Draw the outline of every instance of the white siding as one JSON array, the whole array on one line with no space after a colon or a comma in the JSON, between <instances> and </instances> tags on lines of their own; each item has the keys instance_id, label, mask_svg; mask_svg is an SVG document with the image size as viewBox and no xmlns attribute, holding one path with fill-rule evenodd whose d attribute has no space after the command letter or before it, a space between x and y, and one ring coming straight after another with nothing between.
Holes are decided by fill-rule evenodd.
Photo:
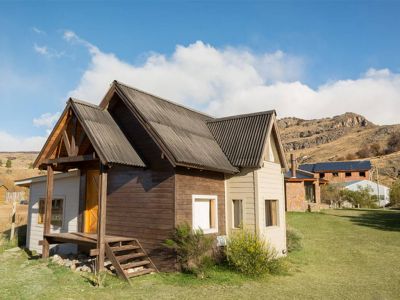
<instances>
[{"instance_id":1,"label":"white siding","mask_svg":"<svg viewBox=\"0 0 400 300\"><path fill-rule=\"evenodd\" d=\"M255 196L254 177L254 173L251 169L240 173L226 180L227 196L227 224L228 232L232 230L233 226L233 211L232 200L242 200L243 210L243 224L244 228L253 231L255 230Z\"/></svg>"},{"instance_id":2,"label":"white siding","mask_svg":"<svg viewBox=\"0 0 400 300\"><path fill-rule=\"evenodd\" d=\"M64 198L63 217L62 228L51 226L51 232L78 232L79 198L79 188L80 178L79 173L75 173L74 176L70 176L57 179L54 180L54 191L53 198ZM46 181L41 181L39 182L32 182L30 188L29 214L28 219L27 246L30 250L34 250L41 254L42 248L38 243L43 239L43 224L38 224L39 200L41 198L45 198L46 190ZM56 250L57 252L66 253L77 252L76 245L68 244L60 244Z\"/></svg>"},{"instance_id":3,"label":"white siding","mask_svg":"<svg viewBox=\"0 0 400 300\"><path fill-rule=\"evenodd\" d=\"M278 255L283 255L286 250L286 229L285 208L284 185L284 176L281 169L281 165L277 163L264 161L263 167L255 172L256 176L257 204L258 207L257 212L258 215L257 220L257 227L259 234L265 238L268 242L278 253ZM265 200L278 200L278 225L266 227L265 212Z\"/></svg>"}]
</instances>

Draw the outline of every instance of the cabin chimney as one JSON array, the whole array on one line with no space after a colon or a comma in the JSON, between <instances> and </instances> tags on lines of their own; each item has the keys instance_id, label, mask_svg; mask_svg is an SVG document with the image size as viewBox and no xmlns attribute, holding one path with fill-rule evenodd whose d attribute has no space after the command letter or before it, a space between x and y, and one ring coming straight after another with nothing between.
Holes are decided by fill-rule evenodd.
<instances>
[{"instance_id":1,"label":"cabin chimney","mask_svg":"<svg viewBox=\"0 0 400 300\"><path fill-rule=\"evenodd\" d=\"M292 153L291 156L291 171L293 179L295 176L296 178L296 171L297 167L296 162L296 158L295 154Z\"/></svg>"}]
</instances>

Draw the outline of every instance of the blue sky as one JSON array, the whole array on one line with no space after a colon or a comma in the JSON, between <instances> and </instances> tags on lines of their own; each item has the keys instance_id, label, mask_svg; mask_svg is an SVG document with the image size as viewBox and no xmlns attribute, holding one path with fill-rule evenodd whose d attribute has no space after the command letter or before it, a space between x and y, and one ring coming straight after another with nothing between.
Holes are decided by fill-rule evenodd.
<instances>
[{"instance_id":1,"label":"blue sky","mask_svg":"<svg viewBox=\"0 0 400 300\"><path fill-rule=\"evenodd\" d=\"M198 1L94 2L74 2L0 2L0 106L2 110L0 121L0 150L38 150L68 97L72 95L95 103L99 102L112 79L117 79L216 115L222 115L276 108L280 116L296 116L306 118L329 116L351 110L365 115L373 121L382 124L400 123L394 111L400 104L400 1L285 1L281 2L249 1ZM378 111L372 106L380 102Z\"/></svg>"}]
</instances>

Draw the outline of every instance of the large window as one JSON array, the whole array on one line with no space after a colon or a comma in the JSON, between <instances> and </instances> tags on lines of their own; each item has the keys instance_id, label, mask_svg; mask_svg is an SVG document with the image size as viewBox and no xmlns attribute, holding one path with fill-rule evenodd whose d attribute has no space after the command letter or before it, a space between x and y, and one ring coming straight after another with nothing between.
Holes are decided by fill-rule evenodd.
<instances>
[{"instance_id":1,"label":"large window","mask_svg":"<svg viewBox=\"0 0 400 300\"><path fill-rule=\"evenodd\" d=\"M57 198L52 200L51 225L60 227L62 226L63 212L63 199L59 198ZM39 209L38 220L38 224L43 224L44 220L45 206L45 199L41 198L39 201Z\"/></svg>"},{"instance_id":2,"label":"large window","mask_svg":"<svg viewBox=\"0 0 400 300\"><path fill-rule=\"evenodd\" d=\"M233 212L233 228L240 228L243 224L242 225L243 219L243 207L242 200L232 200Z\"/></svg>"},{"instance_id":3,"label":"large window","mask_svg":"<svg viewBox=\"0 0 400 300\"><path fill-rule=\"evenodd\" d=\"M276 200L265 200L265 222L266 227L273 226L277 226L278 224L278 201Z\"/></svg>"},{"instance_id":4,"label":"large window","mask_svg":"<svg viewBox=\"0 0 400 300\"><path fill-rule=\"evenodd\" d=\"M217 196L203 195L192 195L193 203L193 229L202 229L204 233L214 233L218 232L218 221Z\"/></svg>"},{"instance_id":5,"label":"large window","mask_svg":"<svg viewBox=\"0 0 400 300\"><path fill-rule=\"evenodd\" d=\"M316 202L315 197L315 187L313 183L314 182L305 182L305 195L306 201L313 203L315 203Z\"/></svg>"}]
</instances>

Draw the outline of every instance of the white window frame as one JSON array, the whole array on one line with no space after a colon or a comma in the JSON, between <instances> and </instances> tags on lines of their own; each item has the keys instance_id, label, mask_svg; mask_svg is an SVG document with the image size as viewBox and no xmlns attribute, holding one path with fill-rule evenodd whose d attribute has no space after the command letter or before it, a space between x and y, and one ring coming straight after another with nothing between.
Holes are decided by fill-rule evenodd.
<instances>
[{"instance_id":1,"label":"white window frame","mask_svg":"<svg viewBox=\"0 0 400 300\"><path fill-rule=\"evenodd\" d=\"M200 228L194 228L194 211L195 203L196 199L202 200L213 200L214 205L215 219L215 228L206 229L202 229L204 233L205 234L218 233L218 196L214 195L192 195L192 228L193 230L197 230Z\"/></svg>"}]
</instances>

